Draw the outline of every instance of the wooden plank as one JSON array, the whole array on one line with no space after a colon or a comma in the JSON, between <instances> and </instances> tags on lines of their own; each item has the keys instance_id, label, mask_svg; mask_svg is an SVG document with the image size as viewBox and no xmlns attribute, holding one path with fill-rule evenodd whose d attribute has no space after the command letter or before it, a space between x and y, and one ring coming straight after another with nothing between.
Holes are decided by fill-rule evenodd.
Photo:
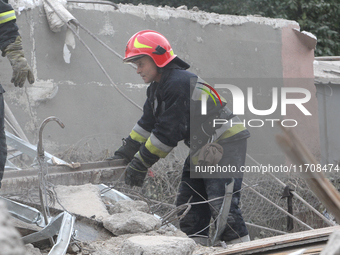
<instances>
[{"instance_id":1,"label":"wooden plank","mask_svg":"<svg viewBox=\"0 0 340 255\"><path fill-rule=\"evenodd\" d=\"M273 255L288 255L294 252L298 251L302 249L307 249L301 254L305 255L309 255L320 254L325 245L321 245L323 246L317 245L320 246L321 247L316 248L314 247L310 248L304 247L298 248L291 250L288 251L288 250L284 252L280 252L276 253L276 252L270 254Z\"/></svg>"},{"instance_id":2,"label":"wooden plank","mask_svg":"<svg viewBox=\"0 0 340 255\"><path fill-rule=\"evenodd\" d=\"M327 209L335 218L338 224L340 221L340 193L336 189L320 170L319 173L316 169L320 165L306 147L301 141L298 136L296 136L292 130L287 128L282 127L284 134L280 135L277 135L277 141L282 150L284 151L291 161L291 162L297 166L302 166L301 174L305 179L309 186L313 192Z\"/></svg>"},{"instance_id":3,"label":"wooden plank","mask_svg":"<svg viewBox=\"0 0 340 255\"><path fill-rule=\"evenodd\" d=\"M304 254L318 254L323 250L324 246L317 248L311 248L305 251Z\"/></svg>"},{"instance_id":4,"label":"wooden plank","mask_svg":"<svg viewBox=\"0 0 340 255\"><path fill-rule=\"evenodd\" d=\"M236 244L232 246L227 250L215 255L221 255L238 254L242 252L249 252L259 250L272 250L286 247L296 245L299 241L301 245L301 241L306 242L317 242L323 239L327 239L330 234L336 230L340 230L340 226L329 227L325 228L306 231L277 236L243 243Z\"/></svg>"},{"instance_id":5,"label":"wooden plank","mask_svg":"<svg viewBox=\"0 0 340 255\"><path fill-rule=\"evenodd\" d=\"M76 173L81 172L91 171L97 169L102 169L125 168L124 160L120 159L118 160L93 162L81 163L79 168L74 169L64 165L54 166L48 166L48 171L49 175L58 174ZM39 168L30 168L32 169L21 170L17 170L5 171L4 173L3 180L24 177L30 177L34 176L37 177L40 170Z\"/></svg>"},{"instance_id":6,"label":"wooden plank","mask_svg":"<svg viewBox=\"0 0 340 255\"><path fill-rule=\"evenodd\" d=\"M123 160L118 160L116 161L112 161L85 163L76 169L72 169L66 166L56 166L48 167L48 171L47 180L55 185L81 185L89 183L96 184L102 183L107 184L117 181L122 175L126 167L123 163ZM2 185L0 194L14 194L27 193L27 191L39 185L39 179L38 177L39 169L31 169L29 170L23 170L19 171L15 170L9 171L5 171L4 178L2 181Z\"/></svg>"}]
</instances>

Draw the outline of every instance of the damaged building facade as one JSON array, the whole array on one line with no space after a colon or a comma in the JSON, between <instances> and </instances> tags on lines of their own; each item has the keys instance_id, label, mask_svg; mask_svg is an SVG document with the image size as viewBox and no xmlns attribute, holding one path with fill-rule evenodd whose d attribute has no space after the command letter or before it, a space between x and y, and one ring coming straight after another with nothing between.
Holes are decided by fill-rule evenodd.
<instances>
[{"instance_id":1,"label":"damaged building facade","mask_svg":"<svg viewBox=\"0 0 340 255\"><path fill-rule=\"evenodd\" d=\"M2 65L2 83L6 91L6 101L30 142L37 145L39 125L47 117L56 115L65 125L65 129L51 123L44 131L44 149L53 154L61 154L75 144L84 145L86 140L92 137L97 137L99 141L108 144L87 144L95 151L115 148L120 145L120 141L132 127L141 114L140 110L116 91L115 85L129 98L141 107L144 103L147 84L143 84L132 66L123 64L120 56L124 55L126 43L133 34L144 29L151 29L163 33L171 42L175 53L191 65L191 71L211 83L232 83L241 88L247 98L247 87L253 87L254 107L263 110L270 109L273 101L272 88L293 87L306 88L311 94L311 99L304 105L312 115L307 117L294 105L287 105L287 112L285 116L281 114L280 102L274 113L264 117L254 115L245 106L245 116L240 116L253 135L250 139L248 153L263 163L285 163L284 155L275 147L274 134L279 132L277 120L291 119L297 120L298 124L295 129L317 157L320 153L319 144L318 110L313 79L313 46L305 42L313 39L299 32L299 25L293 21L270 19L250 16L246 17L221 15L189 10L144 6L120 5L118 10L109 5L78 3L67 3L67 8L82 26L86 28L111 48L114 52L107 49L82 29L78 28L80 37L99 61L115 84L111 83L84 45L75 36L73 44L69 38L71 33L65 25L60 32L52 32L43 6L40 1L14 1L13 6L22 12L17 14L18 22L23 39L26 55L34 71L37 81L31 86L26 86L22 91L10 85L11 70L4 59ZM232 108L231 93L224 95ZM264 124L255 121L248 123L249 119L262 119ZM295 125L295 122L286 122L287 125ZM265 119L274 119L277 121L265 121Z\"/></svg>"},{"instance_id":2,"label":"damaged building facade","mask_svg":"<svg viewBox=\"0 0 340 255\"><path fill-rule=\"evenodd\" d=\"M145 100L147 84L143 84L132 65L125 65L122 60L127 42L132 35L141 30L150 29L160 32L170 41L175 53L191 65L190 71L200 76L212 85L231 84L240 89L244 97L244 114L239 114L240 119L249 130L247 166L266 165L283 165L291 163L276 144L275 135L281 132L279 125L291 126L318 161L323 157L320 147L320 130L324 129L319 119L319 109L314 81L313 63L316 39L313 35L300 31L298 22L279 19L272 19L250 16L245 17L207 13L197 10L189 10L185 7L174 8L166 7L101 4L72 1L60 1L73 16L68 26L64 25L57 31L51 31L50 18L42 1L31 1L15 0L11 2L16 11L17 21L24 44L25 54L34 72L36 82L21 89L15 88L10 82L12 71L5 58L1 60L1 83L6 91L5 98L8 107L25 134L29 143L35 146L39 140L39 127L48 116L56 116L66 127L62 129L55 123L48 124L43 135L44 150L68 163L79 162L89 170L91 162L101 161L112 154L121 144L121 139L131 130L141 114L141 108ZM55 178L56 183L65 185L82 184L89 180L94 183L100 183L108 176L113 179L118 177L109 174L103 170L100 177L92 175L83 178L83 182L73 183L69 180ZM13 181L8 171L3 182L3 194L13 192L14 183L27 187L19 180ZM227 99L229 107L233 109L236 97L232 92L223 90L220 94ZM245 219L253 222L250 214L245 213ZM14 132L7 126L7 131ZM70 28L77 33L75 36Z\"/></svg>"}]
</instances>

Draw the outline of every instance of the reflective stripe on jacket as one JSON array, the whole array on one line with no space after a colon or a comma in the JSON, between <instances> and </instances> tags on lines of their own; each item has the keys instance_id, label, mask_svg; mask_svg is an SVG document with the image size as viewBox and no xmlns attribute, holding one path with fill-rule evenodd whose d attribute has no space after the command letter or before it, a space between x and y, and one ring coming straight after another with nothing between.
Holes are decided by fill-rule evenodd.
<instances>
[{"instance_id":1,"label":"reflective stripe on jacket","mask_svg":"<svg viewBox=\"0 0 340 255\"><path fill-rule=\"evenodd\" d=\"M2 24L12 20L16 19L15 13L14 10L10 10L12 11L8 11L6 12L0 13L0 24Z\"/></svg>"}]
</instances>

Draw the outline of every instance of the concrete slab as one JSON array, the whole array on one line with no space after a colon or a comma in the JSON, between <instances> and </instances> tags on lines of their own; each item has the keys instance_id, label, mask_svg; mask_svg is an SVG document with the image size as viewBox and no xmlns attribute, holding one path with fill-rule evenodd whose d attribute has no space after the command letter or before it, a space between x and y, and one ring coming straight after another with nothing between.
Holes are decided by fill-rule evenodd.
<instances>
[{"instance_id":1,"label":"concrete slab","mask_svg":"<svg viewBox=\"0 0 340 255\"><path fill-rule=\"evenodd\" d=\"M128 212L114 214L108 217L103 221L104 227L114 234L116 236L127 234L140 233L145 233L150 231L159 229L161 225L161 220L150 214L138 211L132 211Z\"/></svg>"},{"instance_id":2,"label":"concrete slab","mask_svg":"<svg viewBox=\"0 0 340 255\"><path fill-rule=\"evenodd\" d=\"M109 214L101 198L100 193L99 187L91 184L84 184L86 185L70 186L59 185L55 187L55 191L59 202L55 204L55 208L86 217L90 218L94 218L99 221L102 221L109 216Z\"/></svg>"},{"instance_id":3,"label":"concrete slab","mask_svg":"<svg viewBox=\"0 0 340 255\"><path fill-rule=\"evenodd\" d=\"M125 241L119 254L121 255L136 254L142 254L146 255L159 254L169 255L174 254L184 254L188 255L193 254L194 249L196 245L192 239L188 238L175 237L163 236L135 236L131 237Z\"/></svg>"}]
</instances>

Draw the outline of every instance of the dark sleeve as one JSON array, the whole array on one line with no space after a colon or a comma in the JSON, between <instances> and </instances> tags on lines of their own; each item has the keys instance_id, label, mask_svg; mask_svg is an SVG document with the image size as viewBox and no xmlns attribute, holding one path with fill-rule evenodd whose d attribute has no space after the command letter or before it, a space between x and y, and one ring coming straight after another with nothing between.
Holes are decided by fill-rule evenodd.
<instances>
[{"instance_id":1,"label":"dark sleeve","mask_svg":"<svg viewBox=\"0 0 340 255\"><path fill-rule=\"evenodd\" d=\"M190 82L188 77L178 77L178 79L172 80L164 86L163 98L164 100L163 112L159 115L158 120L152 132L162 143L168 146L172 147L176 147L178 142L185 139L190 126L190 88L188 84Z\"/></svg>"},{"instance_id":2,"label":"dark sleeve","mask_svg":"<svg viewBox=\"0 0 340 255\"><path fill-rule=\"evenodd\" d=\"M1 0L0 1L0 49L3 51L10 43L14 42L17 36L19 36L18 27L16 23L15 15L13 18L13 9L11 5L6 3ZM9 16L10 20L7 20Z\"/></svg>"},{"instance_id":3,"label":"dark sleeve","mask_svg":"<svg viewBox=\"0 0 340 255\"><path fill-rule=\"evenodd\" d=\"M155 120L155 116L154 118L152 107L149 99L147 99L144 104L143 109L143 114L142 116L137 123L140 126L145 130L149 132L151 132L154 127L156 121Z\"/></svg>"},{"instance_id":4,"label":"dark sleeve","mask_svg":"<svg viewBox=\"0 0 340 255\"><path fill-rule=\"evenodd\" d=\"M157 107L157 120L146 143L141 146L139 151L136 155L149 167L159 160L159 158L165 158L171 150L176 147L178 142L189 137L188 136L190 119L190 89L185 79L178 79L177 81L172 79L172 81L165 83L162 88L162 96L161 105Z\"/></svg>"}]
</instances>

